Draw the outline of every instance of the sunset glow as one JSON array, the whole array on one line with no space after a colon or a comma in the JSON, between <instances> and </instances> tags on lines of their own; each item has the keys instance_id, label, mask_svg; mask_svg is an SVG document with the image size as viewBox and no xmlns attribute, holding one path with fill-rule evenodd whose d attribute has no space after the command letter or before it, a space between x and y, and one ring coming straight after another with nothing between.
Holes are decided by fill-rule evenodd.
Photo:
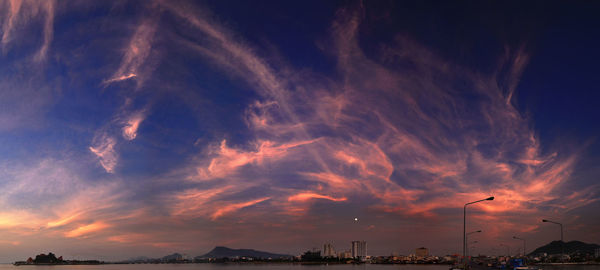
<instances>
[{"instance_id":1,"label":"sunset glow","mask_svg":"<svg viewBox=\"0 0 600 270\"><path fill-rule=\"evenodd\" d=\"M597 68L598 27L600 21L581 2L563 13L563 7L547 7L560 15L502 17L523 6L499 3L472 7L399 1L257 1L162 1L40 1L8 0L0 1L0 236L0 262L13 262L43 251L89 258L125 259L138 256L162 256L175 252L201 256L216 245L296 253L331 242L342 248L357 240L367 240L372 255L407 254L424 245L439 255L460 253L464 203L495 196L495 200L469 206L467 228L483 230L477 237L481 251L491 253L498 243L518 233L534 248L556 239L556 228L540 225L542 218L564 221L568 239L600 243L599 124Z\"/></svg>"}]
</instances>

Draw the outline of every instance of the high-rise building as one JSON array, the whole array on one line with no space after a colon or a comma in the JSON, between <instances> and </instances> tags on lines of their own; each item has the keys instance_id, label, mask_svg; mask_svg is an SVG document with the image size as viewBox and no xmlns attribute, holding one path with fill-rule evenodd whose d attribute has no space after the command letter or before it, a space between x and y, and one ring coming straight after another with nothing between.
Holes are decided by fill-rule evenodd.
<instances>
[{"instance_id":1,"label":"high-rise building","mask_svg":"<svg viewBox=\"0 0 600 270\"><path fill-rule=\"evenodd\" d=\"M420 257L423 258L428 256L429 255L428 253L428 249L424 247L420 247L422 248L417 248L415 251L415 253L416 257Z\"/></svg>"},{"instance_id":2,"label":"high-rise building","mask_svg":"<svg viewBox=\"0 0 600 270\"><path fill-rule=\"evenodd\" d=\"M357 259L364 260L366 259L367 255L367 246L366 241L352 241L352 257Z\"/></svg>"},{"instance_id":3,"label":"high-rise building","mask_svg":"<svg viewBox=\"0 0 600 270\"><path fill-rule=\"evenodd\" d=\"M335 249L334 248L330 243L326 243L325 245L324 243L323 253L322 257L335 257L336 255Z\"/></svg>"}]
</instances>

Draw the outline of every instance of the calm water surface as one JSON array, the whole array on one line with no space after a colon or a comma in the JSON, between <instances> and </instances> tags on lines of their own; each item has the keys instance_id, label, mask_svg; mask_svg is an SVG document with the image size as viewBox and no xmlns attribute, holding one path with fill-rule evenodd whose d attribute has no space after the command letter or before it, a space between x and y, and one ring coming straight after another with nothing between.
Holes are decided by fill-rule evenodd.
<instances>
[{"instance_id":1,"label":"calm water surface","mask_svg":"<svg viewBox=\"0 0 600 270\"><path fill-rule=\"evenodd\" d=\"M119 265L83 265L61 266L16 266L5 264L0 266L0 270L6 269L21 270L147 270L240 270L244 269L253 270L449 270L449 265L380 265L374 264L352 265L305 265L283 264L179 264L141 264ZM565 265L563 266L542 266L542 270L600 270L600 265Z\"/></svg>"}]
</instances>

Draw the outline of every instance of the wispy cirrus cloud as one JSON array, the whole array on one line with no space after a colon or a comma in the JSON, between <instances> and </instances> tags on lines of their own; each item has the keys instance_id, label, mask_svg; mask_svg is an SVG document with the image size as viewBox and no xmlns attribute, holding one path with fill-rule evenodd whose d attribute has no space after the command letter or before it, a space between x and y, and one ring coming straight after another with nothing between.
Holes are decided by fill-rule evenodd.
<instances>
[{"instance_id":1,"label":"wispy cirrus cloud","mask_svg":"<svg viewBox=\"0 0 600 270\"><path fill-rule=\"evenodd\" d=\"M211 151L211 156L215 156L209 162L208 167L199 167L197 176L192 177L191 179L203 180L207 180L225 177L236 172L237 168L252 164L256 164L260 165L267 160L272 159L278 159L287 155L296 148L305 145L314 143L317 140L299 141L295 141L284 144L278 145L271 141L262 141L258 142L254 145L255 151L245 151L233 148L227 146L226 140L223 140L220 145Z\"/></svg>"},{"instance_id":2,"label":"wispy cirrus cloud","mask_svg":"<svg viewBox=\"0 0 600 270\"><path fill-rule=\"evenodd\" d=\"M0 211L2 218L1 226L23 237L36 236L50 236L58 234L68 237L83 237L108 227L108 222L124 214L116 211L120 206L121 193L118 189L119 183L93 183L84 181L69 162L52 159L42 159L29 164L13 164L9 167L3 167L0 176L4 179L2 186L5 191L0 198L0 203L6 210Z\"/></svg>"},{"instance_id":3,"label":"wispy cirrus cloud","mask_svg":"<svg viewBox=\"0 0 600 270\"><path fill-rule=\"evenodd\" d=\"M450 247L457 240L452 237L465 202L496 195L494 202L469 207L470 227L486 224L486 237L490 239L514 232L532 233L539 229L539 215L561 216L596 201L598 186L585 189L568 188L581 153L542 144L529 118L515 107L519 80L530 58L525 47L507 48L494 69L481 71L454 63L407 36L398 34L364 49L365 12L362 6L341 8L319 44L323 58L333 59L332 70L295 66L282 60L286 55L271 56L272 49L255 46L241 34L192 2L157 1L146 3L130 29L115 25L126 37L108 38L113 18L89 24L100 28L102 46L119 49L117 54L108 48L105 58L88 55L94 42L82 44L72 58L62 56L65 66L87 57L94 58L82 86L97 86L90 93L68 92L66 97L86 105L85 125L70 128L87 139L73 147L85 153L76 158L50 159L11 170L9 166L1 168L12 176L2 178L0 227L18 235L79 242L112 248L161 252L184 249L193 252L218 243L244 247L263 242L282 248L300 249L324 238L345 242L360 236L373 243L388 243L387 249L398 245L390 235L406 235L408 245L422 245L424 232ZM34 76L25 72L20 76L6 75L1 85L0 131L26 125L26 112L52 104L52 91L37 86L47 86L39 72ZM21 37L18 29L36 13L44 26L43 43L38 55L48 56L54 37L52 25L56 6L54 2L9 1L3 3L2 47L8 53ZM107 174L74 172L67 164L77 164L91 157ZM57 109L52 116L77 121L79 114ZM116 3L107 16L132 16ZM48 140L63 141L68 136L59 132ZM10 236L7 245L19 240ZM104 72L95 72L101 62Z\"/></svg>"},{"instance_id":4,"label":"wispy cirrus cloud","mask_svg":"<svg viewBox=\"0 0 600 270\"><path fill-rule=\"evenodd\" d=\"M244 202L228 204L219 208L217 208L215 212L211 214L210 218L214 220L226 214L237 211L244 208L263 202L271 198L267 197L264 197L266 198L261 198Z\"/></svg>"},{"instance_id":5,"label":"wispy cirrus cloud","mask_svg":"<svg viewBox=\"0 0 600 270\"><path fill-rule=\"evenodd\" d=\"M42 45L34 56L34 60L39 61L45 60L53 38L54 30L54 21L56 4L55 0L43 1L12 0L2 2L6 12L3 24L2 25L2 39L1 41L3 50L6 54L7 47L14 39L23 37L15 37L15 32L18 32L18 28L39 20L43 17L43 28L42 33L43 37Z\"/></svg>"},{"instance_id":6,"label":"wispy cirrus cloud","mask_svg":"<svg viewBox=\"0 0 600 270\"><path fill-rule=\"evenodd\" d=\"M146 60L150 55L152 48L154 36L156 31L157 23L156 18L146 18L148 19L143 19L136 29L124 50L123 56L119 67L112 76L102 82L105 84L109 84L130 79L136 79L138 82L138 86L142 84L145 78L145 74L143 70L143 66Z\"/></svg>"},{"instance_id":7,"label":"wispy cirrus cloud","mask_svg":"<svg viewBox=\"0 0 600 270\"><path fill-rule=\"evenodd\" d=\"M334 83L316 80L307 73L301 78L279 76L275 71L291 67L272 67L268 61L257 56L251 48L234 38L230 31L187 8L171 3L162 3L174 14L186 20L211 39L195 43L192 47L226 71L245 79L263 98L248 106L245 118L257 141L248 142L252 147L230 148L224 142L198 163L194 179L228 178L227 185L238 185L237 193L267 184L282 188L269 193L271 207L293 209L290 213L296 215L298 209L310 210L300 205L294 207L289 203L303 203L314 198L347 203L365 196L370 197L367 208L399 215L443 219L439 212L449 208L460 208L467 201L490 195L498 196L494 204L482 206L482 210L496 213L523 212L538 212L547 206L562 212L590 203L589 196L581 196L579 202L569 207L556 207L555 201L566 195L559 187L567 183L578 153L543 154L534 131L510 101L529 57L522 49L510 52L498 68L508 72L484 74L448 62L409 38L398 36L394 43L382 46L382 61L368 58L359 45L361 18L361 10L341 9L332 27L331 53L337 57L341 80ZM270 177L273 172L294 179L297 191L288 188L293 184ZM277 145L283 146L305 141L285 151L278 151ZM245 177L249 172L258 173L260 181ZM467 83L467 88L456 89L458 81ZM210 194L213 187L197 192Z\"/></svg>"},{"instance_id":8,"label":"wispy cirrus cloud","mask_svg":"<svg viewBox=\"0 0 600 270\"><path fill-rule=\"evenodd\" d=\"M128 119L126 121L125 125L122 129L122 133L123 137L127 140L134 140L137 136L137 132L140 124L145 118L145 112L143 111L139 111L130 115Z\"/></svg>"},{"instance_id":9,"label":"wispy cirrus cloud","mask_svg":"<svg viewBox=\"0 0 600 270\"><path fill-rule=\"evenodd\" d=\"M102 230L109 226L109 225L106 224L102 222L96 222L86 225L80 226L75 229L65 233L65 236L71 238L75 237L79 237Z\"/></svg>"},{"instance_id":10,"label":"wispy cirrus cloud","mask_svg":"<svg viewBox=\"0 0 600 270\"><path fill-rule=\"evenodd\" d=\"M120 64L118 68L111 77L103 81L104 86L131 79L136 79L136 90L140 88L152 71L153 65L146 61L151 57L153 42L158 22L156 17L151 18L143 18L136 28L124 49ZM136 92L131 89L126 89L123 105L119 107L111 121L95 134L94 144L97 146L91 146L90 150L100 157L102 166L110 173L113 173L118 160L118 154L114 148L118 140L113 131L115 124L121 125L122 136L125 140L130 141L134 140L137 136L139 126L144 121L147 111L147 106L142 109L135 110L132 104L136 98ZM101 139L104 142L96 142Z\"/></svg>"},{"instance_id":11,"label":"wispy cirrus cloud","mask_svg":"<svg viewBox=\"0 0 600 270\"><path fill-rule=\"evenodd\" d=\"M332 201L344 201L348 200L345 197L337 198L325 195L318 194L313 192L306 192L304 193L299 193L288 197L288 201L307 201L313 199L324 199Z\"/></svg>"},{"instance_id":12,"label":"wispy cirrus cloud","mask_svg":"<svg viewBox=\"0 0 600 270\"><path fill-rule=\"evenodd\" d=\"M101 166L109 173L113 173L118 161L118 158L115 147L116 143L116 139L106 134L102 133L100 135L94 138L94 142L92 144L88 149L99 158Z\"/></svg>"}]
</instances>

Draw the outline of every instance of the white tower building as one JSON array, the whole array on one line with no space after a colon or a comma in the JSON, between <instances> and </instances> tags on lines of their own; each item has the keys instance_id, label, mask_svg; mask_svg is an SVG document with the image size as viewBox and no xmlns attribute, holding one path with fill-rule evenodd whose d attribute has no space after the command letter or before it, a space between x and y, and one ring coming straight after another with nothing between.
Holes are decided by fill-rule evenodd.
<instances>
[{"instance_id":1,"label":"white tower building","mask_svg":"<svg viewBox=\"0 0 600 270\"><path fill-rule=\"evenodd\" d=\"M367 255L367 246L366 241L352 241L352 257L360 260L363 261L366 259Z\"/></svg>"}]
</instances>

